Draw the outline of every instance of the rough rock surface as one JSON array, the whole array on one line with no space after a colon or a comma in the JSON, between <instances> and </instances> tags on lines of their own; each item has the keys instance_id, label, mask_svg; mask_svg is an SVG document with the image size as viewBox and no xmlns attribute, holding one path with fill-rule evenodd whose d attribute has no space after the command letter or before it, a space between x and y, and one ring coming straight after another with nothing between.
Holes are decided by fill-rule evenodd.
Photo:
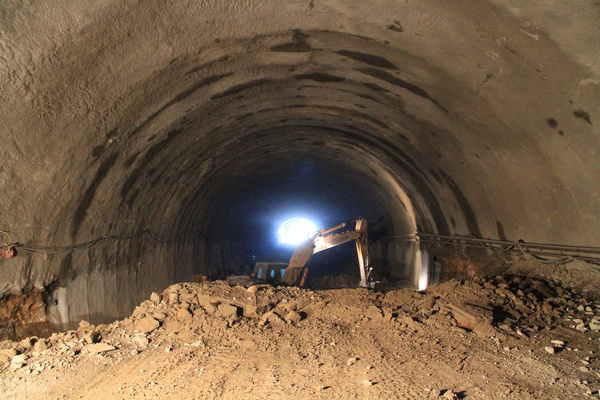
<instances>
[{"instance_id":1,"label":"rough rock surface","mask_svg":"<svg viewBox=\"0 0 600 400\"><path fill-rule=\"evenodd\" d=\"M48 319L46 312L46 305L42 298L42 294L38 290L27 294L10 295L0 300L0 339L22 339L28 336L48 337L53 333L53 329Z\"/></svg>"},{"instance_id":2,"label":"rough rock surface","mask_svg":"<svg viewBox=\"0 0 600 400\"><path fill-rule=\"evenodd\" d=\"M20 342L0 341L0 392L5 398L90 399L167 398L202 399L347 399L352 398L409 399L502 398L537 399L588 398L600 389L599 332L585 328L600 314L600 302L555 281L512 276L498 276L467 281L450 281L421 292L406 289L383 292L354 289L319 291L265 286L249 291L241 285L232 286L222 281L173 285L159 298L139 306L145 311L109 325L81 325L79 330L54 334L46 340L31 337ZM89 332L98 332L99 343L88 344ZM146 333L139 330L145 323L154 328ZM164 314L161 324L149 315Z\"/></svg>"}]
</instances>

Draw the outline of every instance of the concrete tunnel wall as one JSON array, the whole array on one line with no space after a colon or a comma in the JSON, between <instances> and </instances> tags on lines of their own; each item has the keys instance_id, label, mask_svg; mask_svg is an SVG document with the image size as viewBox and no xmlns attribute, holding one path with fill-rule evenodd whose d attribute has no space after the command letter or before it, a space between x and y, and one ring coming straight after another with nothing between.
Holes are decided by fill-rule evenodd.
<instances>
[{"instance_id":1,"label":"concrete tunnel wall","mask_svg":"<svg viewBox=\"0 0 600 400\"><path fill-rule=\"evenodd\" d=\"M105 235L126 235L148 229L170 242L156 241L148 234L57 255L25 254L1 262L0 295L45 288L58 297L48 311L65 327L83 317L99 321L125 315L151 292L198 274L218 275L239 249L238 237L252 237L247 205L271 199L268 188L277 187L286 196L318 193L320 188L334 188L344 196L323 195L322 201L362 212L382 237L427 232L594 246L598 244L599 215L600 7L597 1L549 1L405 2L267 1L220 2L104 1L8 2L0 6L0 111L2 126L0 153L1 230L12 232L21 243L45 245L80 243ZM415 275L414 249L374 243L374 257L399 277ZM315 188L285 185L304 164L316 171Z\"/></svg>"}]
</instances>

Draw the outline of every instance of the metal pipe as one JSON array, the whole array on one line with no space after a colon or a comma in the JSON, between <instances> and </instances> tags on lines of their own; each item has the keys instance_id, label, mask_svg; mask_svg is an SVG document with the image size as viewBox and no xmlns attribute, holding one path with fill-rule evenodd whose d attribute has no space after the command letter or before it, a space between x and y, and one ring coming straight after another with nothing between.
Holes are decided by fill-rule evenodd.
<instances>
[{"instance_id":1,"label":"metal pipe","mask_svg":"<svg viewBox=\"0 0 600 400\"><path fill-rule=\"evenodd\" d=\"M349 223L345 222L333 227L326 230L320 231L319 233L321 236L334 231L345 227Z\"/></svg>"}]
</instances>

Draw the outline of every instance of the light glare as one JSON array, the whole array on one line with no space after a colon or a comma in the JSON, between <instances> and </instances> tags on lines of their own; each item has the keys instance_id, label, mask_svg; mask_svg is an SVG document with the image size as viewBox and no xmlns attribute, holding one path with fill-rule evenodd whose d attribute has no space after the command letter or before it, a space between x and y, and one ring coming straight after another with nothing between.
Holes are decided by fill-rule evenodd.
<instances>
[{"instance_id":1,"label":"light glare","mask_svg":"<svg viewBox=\"0 0 600 400\"><path fill-rule=\"evenodd\" d=\"M317 230L315 225L311 222L305 219L297 218L286 221L279 229L279 242L283 244L290 244L294 245L302 242L315 234Z\"/></svg>"},{"instance_id":2,"label":"light glare","mask_svg":"<svg viewBox=\"0 0 600 400\"><path fill-rule=\"evenodd\" d=\"M421 255L421 265L419 277L419 291L423 291L427 289L428 285L429 278L428 274L429 270L429 258L428 251L424 250Z\"/></svg>"}]
</instances>

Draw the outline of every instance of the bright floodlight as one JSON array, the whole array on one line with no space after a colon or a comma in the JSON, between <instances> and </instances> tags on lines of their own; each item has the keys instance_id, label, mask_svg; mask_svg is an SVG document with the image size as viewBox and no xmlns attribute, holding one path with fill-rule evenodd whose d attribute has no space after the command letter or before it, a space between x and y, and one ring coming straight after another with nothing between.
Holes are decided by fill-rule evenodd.
<instances>
[{"instance_id":1,"label":"bright floodlight","mask_svg":"<svg viewBox=\"0 0 600 400\"><path fill-rule=\"evenodd\" d=\"M279 228L279 242L285 244L298 244L315 234L317 230L314 224L307 220L299 218L295 218L287 221Z\"/></svg>"}]
</instances>

